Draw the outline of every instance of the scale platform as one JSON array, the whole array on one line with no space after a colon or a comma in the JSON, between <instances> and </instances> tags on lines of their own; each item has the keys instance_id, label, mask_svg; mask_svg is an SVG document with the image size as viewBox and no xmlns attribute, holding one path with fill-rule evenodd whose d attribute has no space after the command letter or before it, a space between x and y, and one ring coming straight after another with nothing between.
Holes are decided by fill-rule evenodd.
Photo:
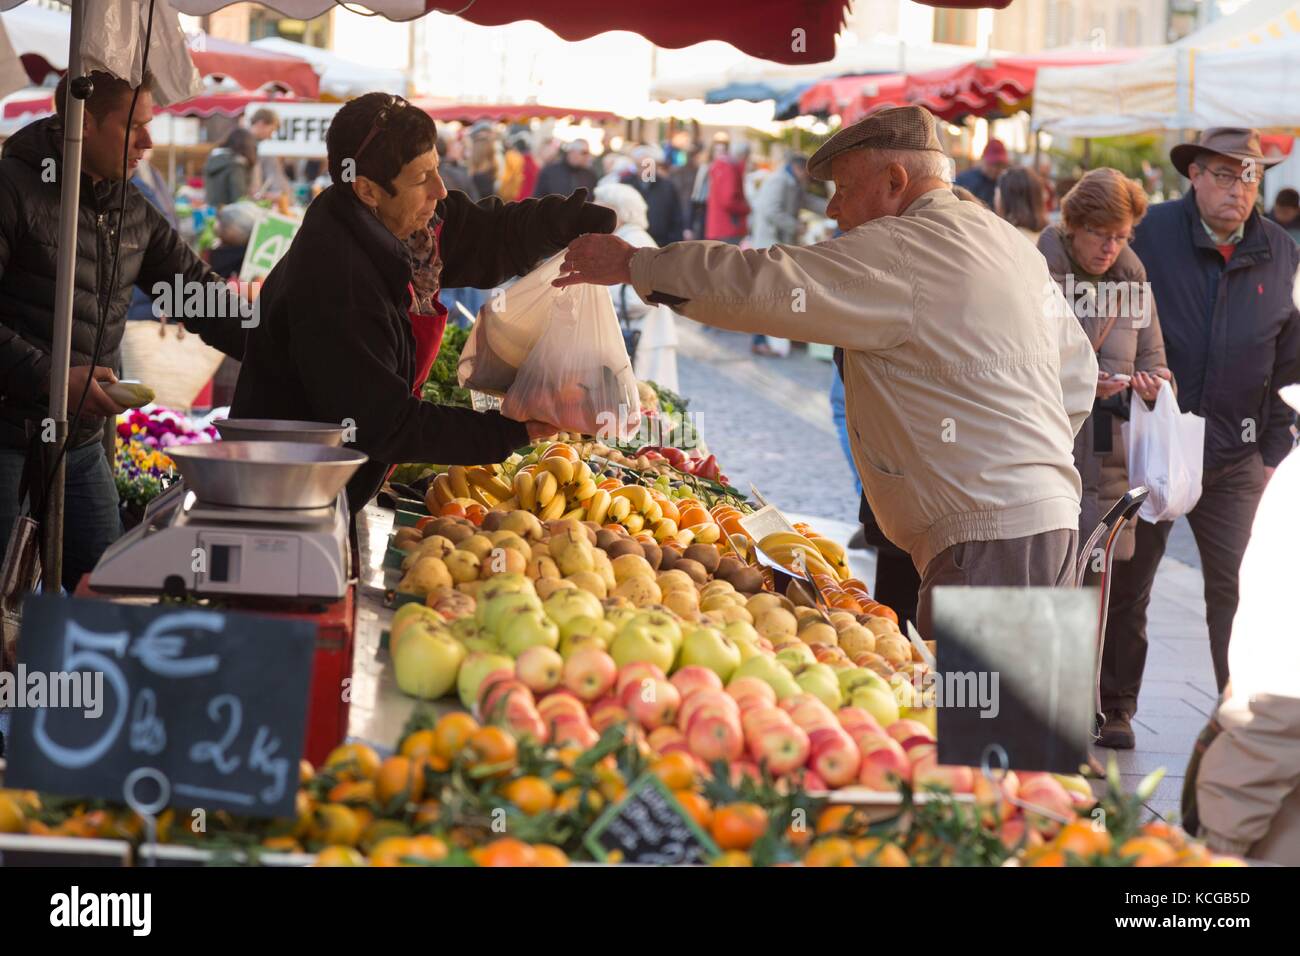
<instances>
[{"instance_id":1,"label":"scale platform","mask_svg":"<svg viewBox=\"0 0 1300 956\"><path fill-rule=\"evenodd\" d=\"M90 588L106 593L163 594L174 596L255 596L337 600L346 594L351 574L346 499L342 491L331 506L299 509L253 508L206 504L180 481L150 503L141 523L109 547L89 577Z\"/></svg>"}]
</instances>

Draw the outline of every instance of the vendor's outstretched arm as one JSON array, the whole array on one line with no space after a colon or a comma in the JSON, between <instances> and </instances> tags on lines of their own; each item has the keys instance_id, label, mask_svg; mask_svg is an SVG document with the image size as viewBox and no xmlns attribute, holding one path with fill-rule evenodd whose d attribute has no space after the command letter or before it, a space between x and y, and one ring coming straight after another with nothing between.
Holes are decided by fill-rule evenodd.
<instances>
[{"instance_id":1,"label":"vendor's outstretched arm","mask_svg":"<svg viewBox=\"0 0 1300 956\"><path fill-rule=\"evenodd\" d=\"M475 203L461 191L451 191L438 209L444 220L440 243L443 260L441 284L445 288L492 288L509 279L532 270L542 259L561 251L571 240L584 233L608 233L613 231L616 220L613 210L587 202L586 191L581 189L569 197L553 195L505 203L496 196Z\"/></svg>"},{"instance_id":2,"label":"vendor's outstretched arm","mask_svg":"<svg viewBox=\"0 0 1300 956\"><path fill-rule=\"evenodd\" d=\"M687 317L716 327L869 351L895 347L909 338L913 317L913 292L905 259L886 222L859 227L877 234L879 241L863 241L857 236L851 246L835 239L813 246L775 246L762 250L742 250L726 243L703 241L675 243L662 249L624 251L615 237L585 236L571 244L561 285L575 281L622 282L616 260L626 264L626 275L645 302L668 305ZM870 250L870 261L862 259L863 250Z\"/></svg>"}]
</instances>

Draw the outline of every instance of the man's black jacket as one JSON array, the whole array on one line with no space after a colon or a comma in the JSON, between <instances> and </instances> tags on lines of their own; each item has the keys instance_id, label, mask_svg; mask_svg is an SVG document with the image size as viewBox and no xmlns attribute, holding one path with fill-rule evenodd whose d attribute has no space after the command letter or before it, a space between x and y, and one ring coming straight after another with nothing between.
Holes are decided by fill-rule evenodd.
<instances>
[{"instance_id":1,"label":"man's black jacket","mask_svg":"<svg viewBox=\"0 0 1300 956\"><path fill-rule=\"evenodd\" d=\"M61 182L63 127L57 116L29 124L5 142L0 160L0 447L27 447L26 422L41 422L48 414L48 381L50 376ZM99 320L101 297L107 300L106 322L98 365L119 367L121 341L134 285L151 294L155 283L219 282L227 304L235 300L222 283L133 185L115 179L96 182L82 174L74 283L71 365L90 365ZM245 335L237 309L226 308L227 318L185 317L185 325L211 345L239 359ZM84 413L69 446L76 447L101 439L104 419ZM126 192L116 286L109 288L113 249L123 188Z\"/></svg>"},{"instance_id":2,"label":"man's black jacket","mask_svg":"<svg viewBox=\"0 0 1300 956\"><path fill-rule=\"evenodd\" d=\"M1300 257L1300 249L1282 228L1253 211L1246 223L1244 234L1227 263L1203 227L1193 189L1184 198L1153 205L1137 229L1133 248L1146 268L1156 302L1169 365L1179 385L1177 398L1181 409L1206 418L1204 467L1208 469L1233 464L1258 451L1267 466L1276 467L1290 450L1292 411L1277 395L1277 389L1300 380L1300 315L1293 300L1293 288Z\"/></svg>"},{"instance_id":3,"label":"man's black jacket","mask_svg":"<svg viewBox=\"0 0 1300 956\"><path fill-rule=\"evenodd\" d=\"M349 186L333 185L313 201L287 254L270 273L259 297L259 325L250 331L231 416L345 423L355 427L354 447L371 457L348 485L349 508L355 513L377 492L391 463L479 464L500 461L529 440L524 425L497 414L431 404L415 396L416 346L409 315L412 268L405 247L355 196ZM491 288L528 270L583 232L612 232L613 211L556 195L506 204L494 196L475 204L462 192L452 191L439 206L443 287Z\"/></svg>"}]
</instances>

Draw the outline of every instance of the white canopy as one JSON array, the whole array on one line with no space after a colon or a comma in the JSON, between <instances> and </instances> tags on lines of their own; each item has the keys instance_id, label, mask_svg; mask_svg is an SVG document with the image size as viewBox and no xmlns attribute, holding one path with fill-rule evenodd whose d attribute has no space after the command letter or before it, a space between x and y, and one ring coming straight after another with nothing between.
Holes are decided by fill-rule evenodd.
<instances>
[{"instance_id":1,"label":"white canopy","mask_svg":"<svg viewBox=\"0 0 1300 956\"><path fill-rule=\"evenodd\" d=\"M252 45L275 52L296 56L311 63L320 77L320 92L322 96L342 100L376 91L386 92L403 96L407 95L408 77L402 70L371 67L339 56L325 50L281 38L275 37L255 40Z\"/></svg>"},{"instance_id":2,"label":"white canopy","mask_svg":"<svg viewBox=\"0 0 1300 956\"><path fill-rule=\"evenodd\" d=\"M1240 10L1139 61L1096 67L1046 68L1039 70L1034 95L1033 126L1059 135L1104 136L1168 129L1200 129L1223 124L1281 131L1300 127L1300 0L1254 0Z\"/></svg>"}]
</instances>

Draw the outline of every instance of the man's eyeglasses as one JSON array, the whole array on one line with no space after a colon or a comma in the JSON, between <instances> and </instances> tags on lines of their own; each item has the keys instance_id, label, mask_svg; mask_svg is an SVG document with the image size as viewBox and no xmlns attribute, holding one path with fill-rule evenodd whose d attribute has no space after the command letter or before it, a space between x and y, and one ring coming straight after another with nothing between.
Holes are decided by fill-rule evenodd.
<instances>
[{"instance_id":1,"label":"man's eyeglasses","mask_svg":"<svg viewBox=\"0 0 1300 956\"><path fill-rule=\"evenodd\" d=\"M358 161L364 151L379 133L386 129L391 118L397 111L411 105L401 96L390 95L385 103L376 113L369 131L357 151L354 160Z\"/></svg>"},{"instance_id":2,"label":"man's eyeglasses","mask_svg":"<svg viewBox=\"0 0 1300 956\"><path fill-rule=\"evenodd\" d=\"M1258 180L1258 175L1252 166L1239 173L1223 170L1218 170L1202 167L1203 171L1213 177L1218 186L1225 189L1231 188L1234 184L1239 183L1246 187L1256 184Z\"/></svg>"},{"instance_id":3,"label":"man's eyeglasses","mask_svg":"<svg viewBox=\"0 0 1300 956\"><path fill-rule=\"evenodd\" d=\"M1131 240L1131 236L1127 233L1121 234L1110 234L1097 231L1089 227L1085 226L1082 230L1100 244L1104 245L1108 242L1112 241L1122 246L1127 244Z\"/></svg>"}]
</instances>

